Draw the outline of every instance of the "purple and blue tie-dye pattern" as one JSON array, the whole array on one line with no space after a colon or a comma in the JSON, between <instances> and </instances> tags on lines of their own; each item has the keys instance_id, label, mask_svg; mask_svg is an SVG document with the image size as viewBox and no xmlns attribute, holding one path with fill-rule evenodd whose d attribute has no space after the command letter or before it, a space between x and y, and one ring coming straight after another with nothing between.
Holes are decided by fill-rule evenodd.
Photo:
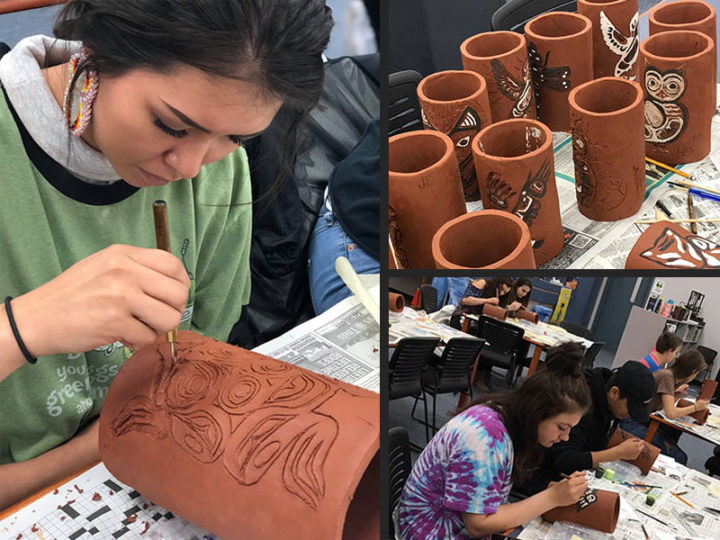
<instances>
[{"instance_id":1,"label":"purple and blue tie-dye pattern","mask_svg":"<svg viewBox=\"0 0 720 540\"><path fill-rule=\"evenodd\" d=\"M500 505L506 501L510 492L513 457L512 442L499 414L488 407L474 406L449 421L428 444L419 457L406 484L397 509L398 533L405 540L452 539L471 539L464 527L462 516L463 512L483 514L495 513Z\"/></svg>"}]
</instances>

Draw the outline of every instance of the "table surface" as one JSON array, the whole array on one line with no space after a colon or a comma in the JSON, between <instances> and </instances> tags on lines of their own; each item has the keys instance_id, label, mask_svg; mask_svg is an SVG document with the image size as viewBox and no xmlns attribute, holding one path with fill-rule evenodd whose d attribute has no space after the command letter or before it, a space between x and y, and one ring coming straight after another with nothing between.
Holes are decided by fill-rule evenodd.
<instances>
[{"instance_id":1,"label":"table surface","mask_svg":"<svg viewBox=\"0 0 720 540\"><path fill-rule=\"evenodd\" d=\"M684 432L702 439L714 445L720 446L720 406L713 404L709 404L710 413L706 422L703 426L696 423L692 417L688 416L672 419L667 418L662 412L658 412L651 414L651 419L655 419L665 424L679 429Z\"/></svg>"}]
</instances>

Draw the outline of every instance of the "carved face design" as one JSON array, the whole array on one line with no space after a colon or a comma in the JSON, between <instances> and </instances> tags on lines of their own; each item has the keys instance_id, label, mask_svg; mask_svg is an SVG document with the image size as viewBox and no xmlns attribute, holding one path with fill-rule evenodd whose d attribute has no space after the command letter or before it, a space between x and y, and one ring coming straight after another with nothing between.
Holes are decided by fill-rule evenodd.
<instances>
[{"instance_id":1,"label":"carved face design","mask_svg":"<svg viewBox=\"0 0 720 540\"><path fill-rule=\"evenodd\" d=\"M675 70L670 70L663 72L654 67L648 66L645 73L645 86L649 95L659 101L664 102L671 102L680 98L685 90L685 82L682 73Z\"/></svg>"},{"instance_id":2,"label":"carved face design","mask_svg":"<svg viewBox=\"0 0 720 540\"><path fill-rule=\"evenodd\" d=\"M689 233L681 235L667 226L655 240L651 247L640 253L640 256L663 266L674 268L720 268L720 245L711 241Z\"/></svg>"}]
</instances>

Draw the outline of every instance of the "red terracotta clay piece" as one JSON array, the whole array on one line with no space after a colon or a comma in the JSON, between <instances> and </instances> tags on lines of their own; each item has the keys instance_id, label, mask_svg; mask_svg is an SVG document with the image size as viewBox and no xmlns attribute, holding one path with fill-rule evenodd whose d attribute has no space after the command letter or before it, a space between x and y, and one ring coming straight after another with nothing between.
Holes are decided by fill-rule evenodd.
<instances>
[{"instance_id":1,"label":"red terracotta clay piece","mask_svg":"<svg viewBox=\"0 0 720 540\"><path fill-rule=\"evenodd\" d=\"M401 267L407 269L430 268L434 266L431 248L433 234L446 222L465 213L466 209L453 141L446 135L437 131L421 130L397 135L389 138L389 233L394 253Z\"/></svg>"},{"instance_id":2,"label":"red terracotta clay piece","mask_svg":"<svg viewBox=\"0 0 720 540\"><path fill-rule=\"evenodd\" d=\"M525 309L520 309L517 313L517 318L527 320L535 324L537 324L539 320L539 314Z\"/></svg>"},{"instance_id":3,"label":"red terracotta clay piece","mask_svg":"<svg viewBox=\"0 0 720 540\"><path fill-rule=\"evenodd\" d=\"M493 122L514 118L536 118L535 98L532 86L526 40L522 34L506 31L480 33L465 40L460 47L464 69L476 72L483 76L486 81Z\"/></svg>"},{"instance_id":4,"label":"red terracotta clay piece","mask_svg":"<svg viewBox=\"0 0 720 540\"><path fill-rule=\"evenodd\" d=\"M529 229L523 220L509 212L494 210L482 210L461 216L444 224L434 235L432 243L432 252L437 268L458 269L491 269L496 268L519 269L535 269L535 262Z\"/></svg>"},{"instance_id":5,"label":"red terracotta clay piece","mask_svg":"<svg viewBox=\"0 0 720 540\"><path fill-rule=\"evenodd\" d=\"M569 109L567 100L569 91L574 87L593 79L592 48L592 24L588 18L575 13L561 12L550 12L539 16L526 23L525 30L533 84L536 99L537 117L553 131L570 131Z\"/></svg>"},{"instance_id":6,"label":"red terracotta clay piece","mask_svg":"<svg viewBox=\"0 0 720 540\"><path fill-rule=\"evenodd\" d=\"M504 308L490 304L484 304L482 310L482 315L486 315L503 321L507 318L507 310Z\"/></svg>"},{"instance_id":7,"label":"red terracotta clay piece","mask_svg":"<svg viewBox=\"0 0 720 540\"><path fill-rule=\"evenodd\" d=\"M496 123L482 130L472 142L472 147L484 208L507 211L523 219L530 229L536 264L540 266L559 254L564 245L564 239L555 174L551 132L547 126L535 120L515 119Z\"/></svg>"},{"instance_id":8,"label":"red terracotta clay piece","mask_svg":"<svg viewBox=\"0 0 720 540\"><path fill-rule=\"evenodd\" d=\"M442 71L425 77L418 86L417 92L422 114L423 122L426 128L443 132L453 140L455 152L458 160L465 199L469 201L475 201L480 199L470 143L473 137L483 128L492 122L485 79L480 75L471 71Z\"/></svg>"},{"instance_id":9,"label":"red terracotta clay piece","mask_svg":"<svg viewBox=\"0 0 720 540\"><path fill-rule=\"evenodd\" d=\"M699 411L693 412L687 415L695 419L696 422L700 425L704 425L706 422L710 412L708 408ZM683 407L693 406L694 403L684 399L680 399L676 405L678 408Z\"/></svg>"},{"instance_id":10,"label":"red terracotta clay piece","mask_svg":"<svg viewBox=\"0 0 720 540\"><path fill-rule=\"evenodd\" d=\"M645 192L645 160L643 94L640 84L620 78L608 77L588 82L572 90L569 96L572 127L573 158L575 170L576 195L579 209L584 216L597 221L614 221L626 218L636 213L642 204Z\"/></svg>"},{"instance_id":11,"label":"red terracotta clay piece","mask_svg":"<svg viewBox=\"0 0 720 540\"><path fill-rule=\"evenodd\" d=\"M110 473L155 503L225 539L290 537L303 539L342 538L375 539L379 537L378 457L379 441L379 396L373 392L184 330L177 335L174 362L165 335L132 356L119 371L105 399L100 418L100 455Z\"/></svg>"},{"instance_id":12,"label":"red terracotta clay piece","mask_svg":"<svg viewBox=\"0 0 720 540\"><path fill-rule=\"evenodd\" d=\"M682 30L657 33L643 41L640 48L640 66L641 80L645 93L645 135L647 156L664 163L672 165L699 161L710 153L712 117L714 112L714 99L716 87L714 79L713 41L703 33Z\"/></svg>"},{"instance_id":13,"label":"red terracotta clay piece","mask_svg":"<svg viewBox=\"0 0 720 540\"><path fill-rule=\"evenodd\" d=\"M638 0L577 0L577 11L591 20L593 29L593 55L594 79L611 76L621 77L633 80L637 77L637 62L639 42L638 31Z\"/></svg>"},{"instance_id":14,"label":"red terracotta clay piece","mask_svg":"<svg viewBox=\"0 0 720 540\"><path fill-rule=\"evenodd\" d=\"M641 471L643 475L647 475L651 469L660 452L659 448L649 443L644 441L644 448L636 459L632 460L624 460L638 467ZM616 446L628 439L638 439L638 438L619 428L617 428L611 437L606 448L611 448Z\"/></svg>"},{"instance_id":15,"label":"red terracotta clay piece","mask_svg":"<svg viewBox=\"0 0 720 540\"><path fill-rule=\"evenodd\" d=\"M718 382L710 379L705 378L703 382L698 398L702 400L708 400L712 399L718 386Z\"/></svg>"},{"instance_id":16,"label":"red terracotta clay piece","mask_svg":"<svg viewBox=\"0 0 720 540\"><path fill-rule=\"evenodd\" d=\"M405 306L404 295L390 292L389 295L389 309L394 312L402 312Z\"/></svg>"},{"instance_id":17,"label":"red terracotta clay piece","mask_svg":"<svg viewBox=\"0 0 720 540\"><path fill-rule=\"evenodd\" d=\"M561 521L568 521L608 533L613 533L616 527L619 516L620 500L618 493L602 490L588 489L576 504L562 507L558 507L542 515L543 519L550 522Z\"/></svg>"},{"instance_id":18,"label":"red terracotta clay piece","mask_svg":"<svg viewBox=\"0 0 720 540\"><path fill-rule=\"evenodd\" d=\"M627 257L625 269L715 269L720 268L720 245L710 240L698 236L683 228L679 224L662 221L653 224L640 236Z\"/></svg>"}]
</instances>

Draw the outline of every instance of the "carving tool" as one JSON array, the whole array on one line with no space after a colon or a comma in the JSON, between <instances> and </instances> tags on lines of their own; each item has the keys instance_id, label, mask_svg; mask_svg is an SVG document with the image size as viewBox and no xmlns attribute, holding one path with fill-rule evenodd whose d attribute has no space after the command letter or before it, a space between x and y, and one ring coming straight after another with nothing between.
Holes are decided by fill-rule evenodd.
<instances>
[{"instance_id":1,"label":"carving tool","mask_svg":"<svg viewBox=\"0 0 720 540\"><path fill-rule=\"evenodd\" d=\"M650 537L644 525L644 524L641 523L642 530L645 536L645 540L650 540Z\"/></svg>"},{"instance_id":2,"label":"carving tool","mask_svg":"<svg viewBox=\"0 0 720 540\"><path fill-rule=\"evenodd\" d=\"M688 217L691 219L695 219L695 215L693 202L692 197L692 192L695 188L688 190L687 196L688 212ZM691 222L691 231L693 234L697 234L697 225L695 222Z\"/></svg>"},{"instance_id":3,"label":"carving tool","mask_svg":"<svg viewBox=\"0 0 720 540\"><path fill-rule=\"evenodd\" d=\"M389 237L388 240L390 250L396 269L401 269L403 268L399 263L394 246L393 245L392 238Z\"/></svg>"},{"instance_id":4,"label":"carving tool","mask_svg":"<svg viewBox=\"0 0 720 540\"><path fill-rule=\"evenodd\" d=\"M156 244L157 248L166 251L170 253L170 238L166 203L162 200L156 200L153 204L154 223L155 227ZM175 352L175 344L177 332L176 327L166 333L167 340L170 345L172 360L176 361Z\"/></svg>"},{"instance_id":5,"label":"carving tool","mask_svg":"<svg viewBox=\"0 0 720 540\"><path fill-rule=\"evenodd\" d=\"M638 509L635 509L637 512L642 514L666 526L667 527L669 527L668 523L664 522L666 521L661 520L650 514Z\"/></svg>"},{"instance_id":6,"label":"carving tool","mask_svg":"<svg viewBox=\"0 0 720 540\"><path fill-rule=\"evenodd\" d=\"M346 257L340 256L335 261L335 267L336 271L343 281L370 313L378 324L380 324L380 311L376 302L361 282L357 274Z\"/></svg>"},{"instance_id":7,"label":"carving tool","mask_svg":"<svg viewBox=\"0 0 720 540\"><path fill-rule=\"evenodd\" d=\"M655 204L658 208L664 212L667 216L668 217L672 219L674 217L673 216L665 204L658 200Z\"/></svg>"}]
</instances>

